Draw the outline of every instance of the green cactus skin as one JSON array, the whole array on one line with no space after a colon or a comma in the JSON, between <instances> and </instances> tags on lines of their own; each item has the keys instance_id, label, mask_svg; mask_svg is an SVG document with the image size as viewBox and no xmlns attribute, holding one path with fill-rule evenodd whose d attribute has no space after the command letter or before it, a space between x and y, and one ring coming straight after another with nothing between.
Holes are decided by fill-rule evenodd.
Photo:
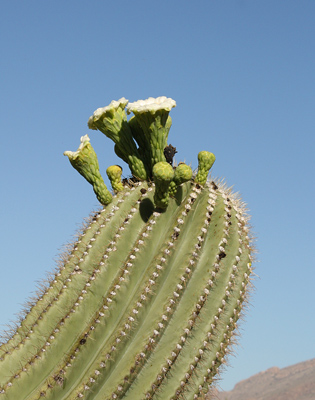
<instances>
[{"instance_id":1,"label":"green cactus skin","mask_svg":"<svg viewBox=\"0 0 315 400\"><path fill-rule=\"evenodd\" d=\"M33 304L11 338L0 346L0 400L74 400L78 399L95 400L153 400L204 399L228 353L250 288L251 263L253 247L249 229L249 220L244 203L222 183L210 179L202 186L192 179L178 186L175 196L167 199L167 205L160 213L156 203L156 195L161 189L152 182L141 181L126 185L114 195L111 202L93 214L73 245L63 257L49 284Z\"/></svg>"}]
</instances>

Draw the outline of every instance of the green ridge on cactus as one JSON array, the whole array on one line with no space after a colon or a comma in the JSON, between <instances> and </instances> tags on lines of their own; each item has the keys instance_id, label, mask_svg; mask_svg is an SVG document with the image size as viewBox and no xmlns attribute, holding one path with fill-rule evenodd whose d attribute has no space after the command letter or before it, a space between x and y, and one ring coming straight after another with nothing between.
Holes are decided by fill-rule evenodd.
<instances>
[{"instance_id":1,"label":"green ridge on cactus","mask_svg":"<svg viewBox=\"0 0 315 400\"><path fill-rule=\"evenodd\" d=\"M88 121L88 127L93 130L99 130L114 142L114 152L130 167L131 177L122 178L122 169L119 165L109 166L106 171L114 193L108 190L100 173L97 157L87 135L83 136L77 152L65 151L71 164L91 185L103 208L94 212L70 250L63 256L57 271L12 334L0 347L0 400L77 400L147 400L200 400L205 398L229 352L251 283L253 245L249 228L249 219L243 202L221 182L207 178L215 159L214 154L203 150L198 155L198 170L194 174L190 166L183 163L172 165L176 148L167 143L171 123L170 110L177 105L173 99L159 97L130 103L123 98L95 111Z\"/></svg>"}]
</instances>

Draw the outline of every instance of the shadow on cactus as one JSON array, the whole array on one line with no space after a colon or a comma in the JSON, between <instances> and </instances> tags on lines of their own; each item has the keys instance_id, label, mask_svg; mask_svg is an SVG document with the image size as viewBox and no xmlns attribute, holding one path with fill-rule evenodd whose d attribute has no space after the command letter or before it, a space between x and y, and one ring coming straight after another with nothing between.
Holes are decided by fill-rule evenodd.
<instances>
[{"instance_id":1,"label":"shadow on cactus","mask_svg":"<svg viewBox=\"0 0 315 400\"><path fill-rule=\"evenodd\" d=\"M107 400L113 399L146 400L204 399L229 351L250 284L252 246L245 206L222 182L207 179L216 156L203 150L198 155L198 169L195 174L185 163L172 164L177 149L168 143L168 135L171 125L170 111L176 104L174 100L163 97L130 103L123 98L95 111L88 121L89 128L100 131L115 142L115 153L129 166L133 177L122 180L122 169L119 165L111 166L106 171L112 186L112 192L107 188L99 171L98 161L87 134L82 137L80 146L76 152L65 152L74 168L90 183L103 208L93 214L49 284L33 305L13 334L0 346L0 400L80 399Z\"/></svg>"}]
</instances>

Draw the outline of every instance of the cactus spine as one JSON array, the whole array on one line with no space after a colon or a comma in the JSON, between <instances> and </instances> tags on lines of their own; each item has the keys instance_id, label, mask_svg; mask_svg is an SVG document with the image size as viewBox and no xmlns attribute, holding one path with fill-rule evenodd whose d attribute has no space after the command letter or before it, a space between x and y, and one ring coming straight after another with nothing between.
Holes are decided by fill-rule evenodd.
<instances>
[{"instance_id":1,"label":"cactus spine","mask_svg":"<svg viewBox=\"0 0 315 400\"><path fill-rule=\"evenodd\" d=\"M249 235L248 216L241 200L220 182L208 181L204 178L214 161L213 153L203 152L199 158L199 170L194 178L188 166L173 168L163 153L170 125L169 112L176 102L165 98L151 99L147 101L132 103L129 109L136 115L130 119L130 127L123 112L128 102L124 98L98 111L89 119L89 128L115 131L111 135L123 158L129 165L136 180L121 182L121 167L108 168L108 174L116 194L111 196L99 174L97 161L85 136L77 153L66 152L72 165L91 183L98 198L105 206L94 213L63 261L50 283L30 309L15 332L0 348L0 400L73 400L77 399L100 400L120 399L127 400L151 400L204 399L233 340L233 335L245 300L250 280L252 244ZM139 174L145 175L147 179L139 179ZM134 145L125 144L132 139Z\"/></svg>"}]
</instances>

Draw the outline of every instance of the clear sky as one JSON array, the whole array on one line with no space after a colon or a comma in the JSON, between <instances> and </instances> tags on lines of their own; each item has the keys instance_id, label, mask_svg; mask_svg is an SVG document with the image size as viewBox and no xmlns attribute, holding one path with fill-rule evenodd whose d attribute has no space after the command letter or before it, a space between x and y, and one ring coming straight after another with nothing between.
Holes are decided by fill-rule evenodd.
<instances>
[{"instance_id":1,"label":"clear sky","mask_svg":"<svg viewBox=\"0 0 315 400\"><path fill-rule=\"evenodd\" d=\"M241 326L242 336L226 371L222 374L221 387L229 390L238 381L273 366L283 367L315 357L314 235L315 67L315 1L311 0L227 0L111 1L18 1L1 1L0 10L1 53L0 62L1 177L0 328L12 320L47 272L55 267L54 259L64 244L69 242L82 221L98 204L91 188L70 165L63 152L77 149L81 135L89 134L104 176L107 166L118 163L111 141L99 132L87 130L87 120L94 110L124 96L131 101L164 95L176 99L177 107L171 111L173 123L168 141L177 148L176 160L190 162L197 168L197 153L201 150L210 150L218 157L211 175L223 178L239 192L251 210L253 230L257 238L258 257L256 287L245 321Z\"/></svg>"}]
</instances>

